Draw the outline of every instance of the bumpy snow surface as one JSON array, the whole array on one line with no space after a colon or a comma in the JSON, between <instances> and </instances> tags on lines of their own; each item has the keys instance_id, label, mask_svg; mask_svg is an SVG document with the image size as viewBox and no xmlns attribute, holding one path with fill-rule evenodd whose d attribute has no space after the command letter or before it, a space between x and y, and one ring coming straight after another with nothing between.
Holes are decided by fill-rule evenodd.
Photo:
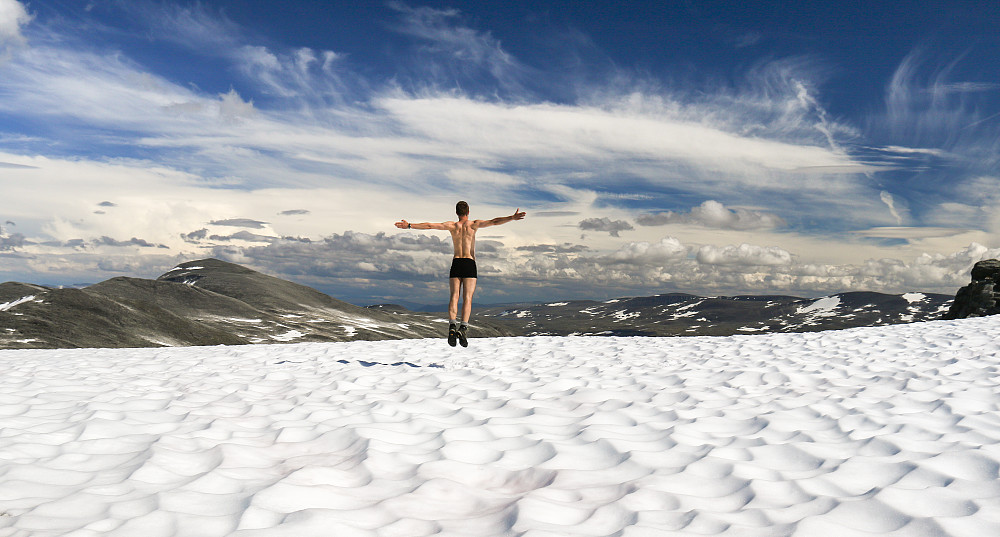
<instances>
[{"instance_id":1,"label":"bumpy snow surface","mask_svg":"<svg viewBox=\"0 0 1000 537\"><path fill-rule=\"evenodd\" d=\"M828 332L725 337L659 338L546 337L472 340L469 349L449 348L443 340L426 340L127 350L2 351L0 355L0 536L424 536L429 535L516 536L1000 536L1000 317Z\"/></svg>"}]
</instances>

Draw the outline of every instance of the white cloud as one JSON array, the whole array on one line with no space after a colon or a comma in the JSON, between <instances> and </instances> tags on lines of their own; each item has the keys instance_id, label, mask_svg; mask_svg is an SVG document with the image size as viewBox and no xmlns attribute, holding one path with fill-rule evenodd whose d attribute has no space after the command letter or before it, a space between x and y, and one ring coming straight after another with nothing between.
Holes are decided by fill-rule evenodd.
<instances>
[{"instance_id":1,"label":"white cloud","mask_svg":"<svg viewBox=\"0 0 1000 537\"><path fill-rule=\"evenodd\" d=\"M720 187L740 191L750 203L775 189L863 211L855 202L866 181L858 174L801 174L802 169L867 169L846 154L814 144L782 140L800 128L787 113L773 132L753 131L747 136L732 118L741 116L745 103L689 104L663 96L629 94L586 105L514 104L432 92L419 96L396 89L362 104L317 96L339 95L336 54L303 49L282 53L232 40L234 54L252 77L275 94L303 100L308 107L263 108L234 90L213 97L148 73L125 57L75 50L39 47L6 69L0 85L12 97L0 103L0 110L32 118L38 124L71 131L77 140L93 140L92 133L122 132L122 139L103 137L105 143L137 144L157 151L180 170L193 172L210 182L251 189L263 186L309 188L336 182L381 186L401 194L418 191L431 196L446 195L452 186L439 181L442 176L461 181L471 196L505 197L522 206L531 189L548 190L558 187L581 194L601 187L604 198L621 202L628 198L652 200L651 194L605 191L628 186L636 176L649 183L694 192L717 192ZM767 227L771 217L735 210L736 225ZM625 170L630 175L615 179L613 170Z\"/></svg>"},{"instance_id":2,"label":"white cloud","mask_svg":"<svg viewBox=\"0 0 1000 537\"><path fill-rule=\"evenodd\" d=\"M655 243L644 242L632 242L600 260L605 263L620 264L633 264L658 265L684 258L688 255L689 248L673 237L666 237Z\"/></svg>"},{"instance_id":3,"label":"white cloud","mask_svg":"<svg viewBox=\"0 0 1000 537\"><path fill-rule=\"evenodd\" d=\"M198 3L188 4L142 0L132 0L118 4L116 8L121 10L131 19L142 23L144 37L162 40L188 49L196 53L208 55L224 55L245 39L245 30L234 22L225 17L224 12L213 12L209 4Z\"/></svg>"},{"instance_id":4,"label":"white cloud","mask_svg":"<svg viewBox=\"0 0 1000 537\"><path fill-rule=\"evenodd\" d=\"M974 229L981 229L994 233L1000 232L1000 177L984 175L972 177L956 184L950 189L948 201L944 201L929 211L929 220L945 225L970 227Z\"/></svg>"},{"instance_id":5,"label":"white cloud","mask_svg":"<svg viewBox=\"0 0 1000 537\"><path fill-rule=\"evenodd\" d=\"M695 166L706 171L743 174L751 169L790 172L814 166L854 166L859 172L865 169L847 156L817 146L799 145L752 137L744 137L714 127L670 116L668 109L660 110L662 115L642 114L615 106L607 108L547 104L511 105L478 101L465 98L441 96L432 98L384 98L376 103L408 129L441 143L486 157L570 161L596 164L616 158L652 159L666 166ZM743 182L744 177L732 177L731 180Z\"/></svg>"},{"instance_id":6,"label":"white cloud","mask_svg":"<svg viewBox=\"0 0 1000 537\"><path fill-rule=\"evenodd\" d=\"M505 188L515 187L524 184L525 181L521 178L510 174L472 167L464 167L446 170L443 174L455 184L462 188L466 188L470 186L477 186L481 188L488 188L492 187Z\"/></svg>"},{"instance_id":7,"label":"white cloud","mask_svg":"<svg viewBox=\"0 0 1000 537\"><path fill-rule=\"evenodd\" d=\"M969 93L991 91L995 91L1000 90L1000 84L993 83L971 82L965 82L943 83L936 85L929 90L939 96L951 93Z\"/></svg>"},{"instance_id":8,"label":"white cloud","mask_svg":"<svg viewBox=\"0 0 1000 537\"><path fill-rule=\"evenodd\" d=\"M884 190L880 192L880 198L883 203L887 206L890 212L895 219L898 225L902 225L903 219L900 215L895 205L895 200L893 196L888 192Z\"/></svg>"},{"instance_id":9,"label":"white cloud","mask_svg":"<svg viewBox=\"0 0 1000 537\"><path fill-rule=\"evenodd\" d=\"M607 232L614 237L618 237L621 231L625 231L634 230L633 226L626 221L622 220L612 220L606 217L601 218L591 218L580 221L578 225L579 229L584 230Z\"/></svg>"},{"instance_id":10,"label":"white cloud","mask_svg":"<svg viewBox=\"0 0 1000 537\"><path fill-rule=\"evenodd\" d=\"M240 70L252 84L271 97L275 97L308 103L318 111L331 102L341 104L345 102L350 84L345 79L345 75L338 70L338 65L342 56L333 51L326 50L320 51L305 47L283 52L277 52L262 46L254 45L244 45L232 52L232 59Z\"/></svg>"},{"instance_id":11,"label":"white cloud","mask_svg":"<svg viewBox=\"0 0 1000 537\"><path fill-rule=\"evenodd\" d=\"M928 238L937 238L941 237L952 238L967 232L969 230L958 228L929 227L879 227L851 232L855 235L874 238L891 238L913 240Z\"/></svg>"},{"instance_id":12,"label":"white cloud","mask_svg":"<svg viewBox=\"0 0 1000 537\"><path fill-rule=\"evenodd\" d=\"M892 145L879 149L883 151L904 154L922 154L940 157L947 156L947 153L940 149L926 148L915 148Z\"/></svg>"},{"instance_id":13,"label":"white cloud","mask_svg":"<svg viewBox=\"0 0 1000 537\"><path fill-rule=\"evenodd\" d=\"M11 45L19 45L24 43L25 39L21 32L22 28L30 22L32 17L27 11L24 5L17 0L0 0L0 51Z\"/></svg>"},{"instance_id":14,"label":"white cloud","mask_svg":"<svg viewBox=\"0 0 1000 537\"><path fill-rule=\"evenodd\" d=\"M767 265L789 265L792 261L792 255L787 251L781 248L772 246L767 247L745 244L737 246L729 245L720 247L709 245L702 246L698 251L696 257L699 263L710 265L748 265L752 266Z\"/></svg>"},{"instance_id":15,"label":"white cloud","mask_svg":"<svg viewBox=\"0 0 1000 537\"><path fill-rule=\"evenodd\" d=\"M1000 144L997 140L999 129L996 122L989 122L986 111L996 107L983 106L985 94L995 92L998 87L994 82L985 83L953 80L955 70L961 58L955 59L938 68L929 67L929 51L918 48L906 56L895 71L886 91L886 109L883 117L877 117L873 126L876 131L886 130L894 150L909 147L925 148L918 151L937 156L934 150L941 151L952 159L967 165L973 165L982 160L983 152L996 151Z\"/></svg>"},{"instance_id":16,"label":"white cloud","mask_svg":"<svg viewBox=\"0 0 1000 537\"><path fill-rule=\"evenodd\" d=\"M636 218L637 223L644 226L659 226L677 223L698 225L710 228L742 230L763 229L771 229L785 226L784 220L778 216L770 213L740 208L731 209L714 200L707 200L699 206L693 208L687 213L677 213L670 211L664 213L644 214Z\"/></svg>"},{"instance_id":17,"label":"white cloud","mask_svg":"<svg viewBox=\"0 0 1000 537\"><path fill-rule=\"evenodd\" d=\"M523 90L519 79L529 70L502 47L500 42L488 32L478 30L463 25L461 12L454 9L439 9L428 7L410 7L400 2L390 2L390 6L402 15L402 23L394 27L397 31L420 39L425 43L421 50L424 54L419 64L428 75L450 86L458 78L473 80L471 75L486 74L506 89Z\"/></svg>"},{"instance_id":18,"label":"white cloud","mask_svg":"<svg viewBox=\"0 0 1000 537\"><path fill-rule=\"evenodd\" d=\"M224 121L228 123L239 121L241 119L252 118L255 114L255 110L252 101L244 101L233 88L228 93L219 95L220 99L218 105L219 117Z\"/></svg>"}]
</instances>

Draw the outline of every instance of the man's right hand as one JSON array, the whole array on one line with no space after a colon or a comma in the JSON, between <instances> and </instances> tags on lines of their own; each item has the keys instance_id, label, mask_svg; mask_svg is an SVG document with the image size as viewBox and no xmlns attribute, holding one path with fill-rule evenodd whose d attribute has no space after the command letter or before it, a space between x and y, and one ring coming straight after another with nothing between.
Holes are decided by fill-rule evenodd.
<instances>
[{"instance_id":1,"label":"man's right hand","mask_svg":"<svg viewBox=\"0 0 1000 537\"><path fill-rule=\"evenodd\" d=\"M395 227L402 229L407 229L408 228L410 224L405 220L401 220L401 221L395 223Z\"/></svg>"},{"instance_id":2,"label":"man's right hand","mask_svg":"<svg viewBox=\"0 0 1000 537\"><path fill-rule=\"evenodd\" d=\"M524 218L526 214L525 212L520 212L518 207L512 217L514 221L515 220L520 220Z\"/></svg>"}]
</instances>

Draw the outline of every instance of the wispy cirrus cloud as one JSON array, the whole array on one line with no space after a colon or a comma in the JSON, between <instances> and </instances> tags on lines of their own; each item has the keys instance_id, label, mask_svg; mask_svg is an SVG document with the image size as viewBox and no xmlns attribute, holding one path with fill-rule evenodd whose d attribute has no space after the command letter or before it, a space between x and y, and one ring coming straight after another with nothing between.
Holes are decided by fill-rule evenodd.
<instances>
[{"instance_id":1,"label":"wispy cirrus cloud","mask_svg":"<svg viewBox=\"0 0 1000 537\"><path fill-rule=\"evenodd\" d=\"M432 84L436 86L453 87L457 82L460 86L473 85L480 88L482 75L488 76L492 87L499 86L503 91L517 94L525 92L524 78L534 71L505 50L499 41L489 32L476 29L464 24L462 12L456 9L440 9L422 6L414 7L402 2L389 2L390 6L401 15L399 22L393 26L397 31L420 40L421 46L417 49L419 61L412 66L422 74L420 84Z\"/></svg>"},{"instance_id":2,"label":"wispy cirrus cloud","mask_svg":"<svg viewBox=\"0 0 1000 537\"><path fill-rule=\"evenodd\" d=\"M886 140L883 150L897 155L908 164L899 171L886 174L883 179L887 190L897 204L927 207L919 212L911 210L909 217L918 224L952 226L957 224L977 229L995 229L996 219L981 216L991 208L990 202L972 204L976 210L969 210L968 198L959 193L976 190L981 177L993 175L1000 164L1000 109L996 105L996 97L1000 92L1000 86L994 82L965 79L974 75L963 69L964 54L940 61L926 48L918 48L904 58L887 84L884 110L870 117L866 128L872 140Z\"/></svg>"}]
</instances>

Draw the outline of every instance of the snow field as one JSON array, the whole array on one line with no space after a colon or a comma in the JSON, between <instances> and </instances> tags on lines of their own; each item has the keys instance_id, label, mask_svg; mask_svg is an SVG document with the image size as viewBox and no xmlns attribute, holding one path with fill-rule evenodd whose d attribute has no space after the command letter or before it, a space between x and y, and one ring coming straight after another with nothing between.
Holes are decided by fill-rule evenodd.
<instances>
[{"instance_id":1,"label":"snow field","mask_svg":"<svg viewBox=\"0 0 1000 537\"><path fill-rule=\"evenodd\" d=\"M726 535L765 536L1000 536L1000 316L818 333L676 338L557 337L472 339L469 349L449 348L443 340L425 340L156 349L0 351L0 536L405 536L446 535L593 536Z\"/></svg>"}]
</instances>

